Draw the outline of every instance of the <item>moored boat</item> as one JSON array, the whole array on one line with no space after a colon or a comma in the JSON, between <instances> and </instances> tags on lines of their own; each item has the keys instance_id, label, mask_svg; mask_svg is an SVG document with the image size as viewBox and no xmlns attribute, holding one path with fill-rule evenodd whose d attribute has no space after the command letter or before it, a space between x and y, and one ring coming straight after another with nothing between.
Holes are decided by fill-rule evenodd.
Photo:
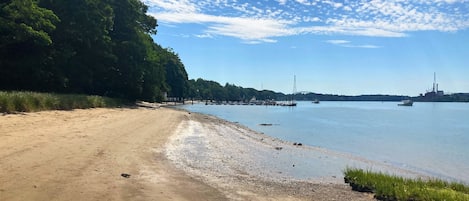
<instances>
[{"instance_id":1,"label":"moored boat","mask_svg":"<svg viewBox=\"0 0 469 201\"><path fill-rule=\"evenodd\" d=\"M286 103L278 104L281 106L297 106L297 102L296 104L294 96L296 92L296 74L294 77L294 81L293 92L290 98L292 98Z\"/></svg>"},{"instance_id":2,"label":"moored boat","mask_svg":"<svg viewBox=\"0 0 469 201\"><path fill-rule=\"evenodd\" d=\"M413 101L411 100L403 100L402 103L398 104L400 106L412 106L413 105Z\"/></svg>"}]
</instances>

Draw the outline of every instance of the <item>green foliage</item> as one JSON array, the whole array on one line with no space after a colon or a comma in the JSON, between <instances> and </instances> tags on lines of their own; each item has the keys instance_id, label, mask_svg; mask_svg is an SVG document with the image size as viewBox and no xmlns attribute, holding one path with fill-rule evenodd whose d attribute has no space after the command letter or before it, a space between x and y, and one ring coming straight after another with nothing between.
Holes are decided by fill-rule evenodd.
<instances>
[{"instance_id":1,"label":"green foliage","mask_svg":"<svg viewBox=\"0 0 469 201\"><path fill-rule=\"evenodd\" d=\"M71 93L104 94L106 84L109 80L107 74L112 62L116 59L112 52L111 40L109 33L113 25L113 11L110 5L105 1L89 0L85 1L81 0L60 1L48 0L41 0L40 5L54 11L61 20L57 25L57 29L51 33L53 41L50 56L53 61L49 65L55 69L55 75L59 77L59 84L45 86L50 90Z\"/></svg>"},{"instance_id":2,"label":"green foliage","mask_svg":"<svg viewBox=\"0 0 469 201\"><path fill-rule=\"evenodd\" d=\"M196 80L189 80L188 93L189 98L193 98L201 100L229 101L248 101L254 97L258 100L273 100L271 99L280 100L286 100L287 96L283 93L279 93L268 90L259 91L252 88L244 88L227 83L225 86L221 86L219 83L212 81L204 80L200 78Z\"/></svg>"},{"instance_id":3,"label":"green foliage","mask_svg":"<svg viewBox=\"0 0 469 201\"><path fill-rule=\"evenodd\" d=\"M156 34L157 20L146 14L148 7L139 0L71 0L67 1L45 0L12 0L0 2L0 76L0 89L7 90L28 90L48 92L90 94L114 97L130 100L163 101L163 91L178 97L186 96L188 79L184 66L177 55L172 50L162 48L153 41L150 34Z\"/></svg>"},{"instance_id":4,"label":"green foliage","mask_svg":"<svg viewBox=\"0 0 469 201\"><path fill-rule=\"evenodd\" d=\"M459 183L451 183L436 179L425 180L421 179L409 179L397 176L392 176L382 173L376 173L359 169L348 168L344 171L345 177L345 181L351 185L353 190L364 192L370 192L375 193L375 197L380 200L411 201L411 200L428 201L446 200L459 201L465 201L469 200L469 187Z\"/></svg>"},{"instance_id":5,"label":"green foliage","mask_svg":"<svg viewBox=\"0 0 469 201\"><path fill-rule=\"evenodd\" d=\"M42 87L42 84L52 80L48 78L52 72L46 67L46 63L50 61L48 55L52 42L51 34L56 27L55 25L59 20L55 14L50 10L38 6L37 1L31 0L11 0L0 2L0 74L2 77L0 80L0 89L28 88L35 89Z\"/></svg>"},{"instance_id":6,"label":"green foliage","mask_svg":"<svg viewBox=\"0 0 469 201\"><path fill-rule=\"evenodd\" d=\"M168 80L167 82L169 91L168 96L173 97L180 97L184 98L188 92L188 76L183 64L176 53L174 53L172 49L167 49L163 51L161 50L159 51L163 54L161 56L162 60L161 62L166 72L166 77Z\"/></svg>"},{"instance_id":7,"label":"green foliage","mask_svg":"<svg viewBox=\"0 0 469 201\"><path fill-rule=\"evenodd\" d=\"M0 49L11 44L26 42L32 42L39 45L50 45L52 41L48 33L56 28L54 24L58 21L57 16L50 10L42 8L37 5L37 1L31 0L13 0L9 1L3 1L0 5Z\"/></svg>"},{"instance_id":8,"label":"green foliage","mask_svg":"<svg viewBox=\"0 0 469 201\"><path fill-rule=\"evenodd\" d=\"M33 112L47 110L62 110L81 109L103 107L116 107L124 105L126 103L121 100L98 96L90 96L74 94L54 94L48 93L26 92L10 92L0 91L0 112L4 113L23 112Z\"/></svg>"}]
</instances>

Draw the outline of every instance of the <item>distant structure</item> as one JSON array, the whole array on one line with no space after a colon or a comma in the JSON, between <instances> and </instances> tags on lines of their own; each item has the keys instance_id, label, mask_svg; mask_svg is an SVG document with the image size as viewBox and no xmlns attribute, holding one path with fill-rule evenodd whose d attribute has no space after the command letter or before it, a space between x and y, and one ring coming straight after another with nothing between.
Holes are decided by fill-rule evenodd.
<instances>
[{"instance_id":1,"label":"distant structure","mask_svg":"<svg viewBox=\"0 0 469 201\"><path fill-rule=\"evenodd\" d=\"M422 94L419 96L422 96L426 98L433 98L437 97L444 96L444 91L438 89L438 83L436 81L436 72L434 72L434 78L433 87L431 91L427 91L423 96Z\"/></svg>"}]
</instances>

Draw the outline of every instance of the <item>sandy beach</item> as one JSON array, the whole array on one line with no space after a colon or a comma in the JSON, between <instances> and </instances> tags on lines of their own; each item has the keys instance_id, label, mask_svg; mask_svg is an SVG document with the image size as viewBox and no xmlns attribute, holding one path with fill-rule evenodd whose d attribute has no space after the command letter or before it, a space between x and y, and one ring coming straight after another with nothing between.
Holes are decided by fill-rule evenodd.
<instances>
[{"instance_id":1,"label":"sandy beach","mask_svg":"<svg viewBox=\"0 0 469 201\"><path fill-rule=\"evenodd\" d=\"M354 192L345 184L325 181L295 181L282 176L281 172L267 173L261 170L252 156L255 153L278 151L280 146L285 151L293 148L284 143L263 137L239 125L211 117L167 108L136 108L134 109L94 109L67 111L51 111L0 116L0 200L182 200L358 200L374 200L372 195Z\"/></svg>"}]
</instances>

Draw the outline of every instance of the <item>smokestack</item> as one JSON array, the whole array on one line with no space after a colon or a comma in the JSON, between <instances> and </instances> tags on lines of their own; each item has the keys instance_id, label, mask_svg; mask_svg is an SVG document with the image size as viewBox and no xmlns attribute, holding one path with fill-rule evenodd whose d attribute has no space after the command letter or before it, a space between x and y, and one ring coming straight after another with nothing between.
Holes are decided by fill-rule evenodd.
<instances>
[{"instance_id":1,"label":"smokestack","mask_svg":"<svg viewBox=\"0 0 469 201\"><path fill-rule=\"evenodd\" d=\"M436 92L437 88L436 90L436 72L434 72L434 77L433 88L433 92Z\"/></svg>"}]
</instances>

